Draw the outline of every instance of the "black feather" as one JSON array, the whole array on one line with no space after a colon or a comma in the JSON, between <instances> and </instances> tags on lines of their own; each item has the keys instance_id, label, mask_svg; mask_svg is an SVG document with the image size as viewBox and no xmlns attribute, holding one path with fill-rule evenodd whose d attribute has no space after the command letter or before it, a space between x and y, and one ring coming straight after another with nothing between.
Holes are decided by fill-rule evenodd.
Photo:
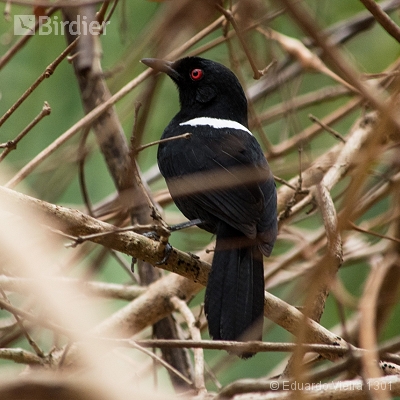
<instances>
[{"instance_id":1,"label":"black feather","mask_svg":"<svg viewBox=\"0 0 400 400\"><path fill-rule=\"evenodd\" d=\"M264 304L264 286L262 254L270 256L277 234L276 191L273 176L259 144L247 129L247 101L243 90L235 75L223 65L197 57L188 57L173 63L152 59L142 60L145 64L168 74L178 86L181 109L164 131L162 139L174 137L190 132L189 139L180 139L160 143L158 151L158 162L161 173L165 178L172 197L180 210L190 220L199 219L203 221L202 228L216 235L216 247L206 290L205 307L210 334L214 339L229 340L260 340L262 336L262 320ZM191 123L194 118L203 118L202 122ZM223 128L220 123L221 119L227 121ZM249 357L252 353L245 353L241 357ZM209 119L204 125L204 117Z\"/></svg>"}]
</instances>

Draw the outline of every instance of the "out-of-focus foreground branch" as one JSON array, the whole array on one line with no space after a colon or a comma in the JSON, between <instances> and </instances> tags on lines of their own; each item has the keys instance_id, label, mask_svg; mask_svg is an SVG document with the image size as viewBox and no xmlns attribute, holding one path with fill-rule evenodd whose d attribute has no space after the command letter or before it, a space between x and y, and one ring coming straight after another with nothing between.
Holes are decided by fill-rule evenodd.
<instances>
[{"instance_id":1,"label":"out-of-focus foreground branch","mask_svg":"<svg viewBox=\"0 0 400 400\"><path fill-rule=\"evenodd\" d=\"M45 0L22 8L8 1L5 15L34 14L36 35L13 36L10 29L1 36L5 50L0 67L13 85L1 88L6 107L1 122L0 245L3 253L0 262L0 358L8 365L36 365L0 384L0 398L13 399L22 393L34 398L156 398L155 386L165 400L168 390L185 391L182 397L250 398L256 392L260 399L288 398L292 396L316 398L387 399L400 394L400 333L398 328L400 280L400 222L399 104L398 13L400 0L364 1L346 7L333 2L251 0L224 2L186 0L181 2L95 2L61 3L59 12ZM157 140L179 105L173 85L138 63L143 56L176 59L189 54L211 58L226 64L238 75L248 96L251 130L262 145L278 184L279 237L272 256L265 260L265 343L242 344L260 354L245 363L224 352L234 344L204 342L204 350L195 350L193 357L182 343L190 337L196 349L207 338L201 291L207 282L214 242L195 227L171 234L167 226L185 221L175 208L156 165L155 147L146 145ZM66 32L67 47L40 32L39 16L52 16L52 30L58 19L84 28L85 22L110 21L102 35ZM204 175L193 177L195 190L230 186L232 182ZM43 65L25 61L25 56L46 41ZM22 79L21 58L29 65L29 78ZM44 101L51 105L51 116L46 106L46 119L38 114ZM235 175L250 183L252 177L237 169ZM174 247L165 259L168 239ZM164 380L172 381L174 389L165 389ZM71 95L65 87L80 87ZM22 183L35 188L32 196ZM279 360L269 353L280 349ZM80 110L79 95L85 114Z\"/></svg>"}]
</instances>

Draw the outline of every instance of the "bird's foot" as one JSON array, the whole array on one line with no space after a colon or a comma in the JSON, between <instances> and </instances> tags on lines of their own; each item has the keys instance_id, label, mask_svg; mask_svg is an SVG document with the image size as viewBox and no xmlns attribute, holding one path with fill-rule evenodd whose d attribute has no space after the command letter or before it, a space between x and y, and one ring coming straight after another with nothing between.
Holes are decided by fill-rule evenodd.
<instances>
[{"instance_id":1,"label":"bird's foot","mask_svg":"<svg viewBox=\"0 0 400 400\"><path fill-rule=\"evenodd\" d=\"M168 241L169 235L172 232L174 232L204 223L205 222L199 219L194 219L196 220L191 220L186 222L171 226L167 227L162 227L161 232L155 231L144 232L143 236L150 238L159 242L160 246L164 252L163 258L159 261L154 264L159 265L165 264L168 260L172 251L172 247Z\"/></svg>"},{"instance_id":2,"label":"bird's foot","mask_svg":"<svg viewBox=\"0 0 400 400\"><path fill-rule=\"evenodd\" d=\"M169 258L173 248L172 247L169 242L167 242L164 248L164 256L162 260L155 263L155 265L159 265L166 264Z\"/></svg>"},{"instance_id":3,"label":"bird's foot","mask_svg":"<svg viewBox=\"0 0 400 400\"><path fill-rule=\"evenodd\" d=\"M154 231L150 231L148 232L144 232L143 235L144 236L148 238L152 239L160 243L160 248L161 246L160 252L164 251L164 255L162 259L159 261L155 262L154 266L155 265L161 265L166 263L171 253L172 249L172 247L168 241L168 239L169 235L163 235L165 234L160 235L158 232ZM168 227L168 231L170 232L170 230Z\"/></svg>"}]
</instances>

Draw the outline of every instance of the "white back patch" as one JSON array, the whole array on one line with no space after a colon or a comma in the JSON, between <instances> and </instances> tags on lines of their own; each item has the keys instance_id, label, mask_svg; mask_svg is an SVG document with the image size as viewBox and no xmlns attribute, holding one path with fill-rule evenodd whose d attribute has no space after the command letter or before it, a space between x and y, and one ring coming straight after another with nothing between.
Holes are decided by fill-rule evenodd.
<instances>
[{"instance_id":1,"label":"white back patch","mask_svg":"<svg viewBox=\"0 0 400 400\"><path fill-rule=\"evenodd\" d=\"M240 130L244 131L252 135L248 128L239 123L235 121L223 119L204 117L198 117L200 118L195 118L185 122L180 123L179 125L182 126L186 125L195 126L203 125L210 126L217 129L221 129L228 128Z\"/></svg>"}]
</instances>

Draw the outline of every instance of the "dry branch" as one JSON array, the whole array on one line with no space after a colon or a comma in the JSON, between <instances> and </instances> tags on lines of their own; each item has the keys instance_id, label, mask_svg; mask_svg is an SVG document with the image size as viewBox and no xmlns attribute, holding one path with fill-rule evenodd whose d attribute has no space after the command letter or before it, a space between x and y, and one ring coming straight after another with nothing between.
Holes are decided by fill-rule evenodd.
<instances>
[{"instance_id":1,"label":"dry branch","mask_svg":"<svg viewBox=\"0 0 400 400\"><path fill-rule=\"evenodd\" d=\"M377 393L386 387L393 397L400 395L400 378L396 376L381 377L383 378L369 379L366 381L359 379L355 380L337 381L327 383L321 382L299 382L288 380L283 381L271 380L267 380L255 382L248 381L237 382L236 385L220 393L214 400L219 400L231 398L238 393L243 395L235 397L238 400L248 400L255 399L253 392L262 392L257 394L257 400L288 400L293 398L292 390L299 390L308 399L325 400L369 400L372 393Z\"/></svg>"},{"instance_id":2,"label":"dry branch","mask_svg":"<svg viewBox=\"0 0 400 400\"><path fill-rule=\"evenodd\" d=\"M89 72L93 49L87 36L73 56L86 114L40 153L28 153L33 159L21 167L12 158L26 159L19 146L1 166L17 167L15 175L0 192L0 197L33 211L51 239L56 237L67 243L66 257L49 262L50 270L62 271L63 277L36 279L29 267L20 276L10 273L17 266L1 259L0 288L3 298L0 302L7 317L0 321L0 358L38 366L28 372L33 376L39 368L59 368L67 379L70 372L92 387L85 375L94 365L106 368L103 381L114 362L102 363L122 346L117 363L129 361L128 376L133 370L137 376L125 379L128 396L116 390L106 398L130 398L138 380L150 375L151 361L155 378L160 360L149 349L196 349L196 374L186 383L205 395L210 372L216 382L225 368L252 373L245 365L217 350L261 352L263 370L257 375L281 374L288 360L272 366L266 352L281 351L293 356L286 371L288 379L239 380L224 387L216 398L258 399L311 398L353 399L388 398L400 394L399 376L380 377L400 372L400 337L393 327L398 314L400 234L399 188L400 176L399 149L399 62L393 54L375 64L372 54L358 52L372 36L366 31L374 25L383 47L400 38L397 17L387 15L400 6L400 0L361 1L367 9L327 27L322 25L332 5L324 2L307 3L289 0L283 3L252 0L236 3L223 3L186 1L152 3L154 14L136 38L123 28L125 9L138 6L128 2L103 3L97 17L103 19L107 9L116 10L112 23L121 21L120 34L129 36L120 56L107 72L102 71L98 52ZM92 274L108 264L109 248L154 265L163 259L168 234L163 223L159 242L127 229L127 209L135 202L135 220L130 222L140 233L157 227L149 212L155 198L164 206L171 204L169 193L160 185L160 175L154 165L142 178L141 168L148 168L150 150L140 151L155 143L152 131L163 117L164 93L150 70L141 73L139 59L149 55L174 60L185 54L215 58L231 67L243 83L250 102L251 125L263 146L278 182L278 206L280 214L280 234L274 254L265 261L266 289L279 291L279 297L265 292L264 316L275 323L265 323L265 339L270 340L271 329L276 323L295 336L295 343L236 343L201 340L200 334L206 323L197 297L191 306L189 302L207 282L212 252L186 253L178 249L199 249L196 227L172 237L176 244L167 262L159 267L172 272L155 283L140 276L146 287L97 282ZM10 190L77 133L94 129L119 196L118 201L104 202L92 212L110 223L96 219L76 210L56 205L55 195L47 202ZM116 311L107 310L79 336L75 318L56 319L65 312L55 307L56 315L51 315L53 304L40 305L43 296L38 288L60 288L54 302L71 289L80 304L105 302L92 296L129 301ZM181 336L186 322L194 340L149 339L149 327L177 310L174 326ZM130 150L121 127L132 120L134 99L119 102L136 88L142 91L138 98L143 105L139 115L135 114L134 145ZM0 62L0 66L13 67L27 44L34 49L39 37L12 42ZM42 177L34 176L27 181L37 189L37 197L46 198L46 191L59 190L66 182L40 184ZM40 342L42 357L13 347L19 338ZM18 107L47 75L38 71L36 82L2 118L21 115ZM87 7L93 17L93 1L82 0L72 7L64 1L58 2L69 16ZM18 215L7 215L4 232L25 220L34 225L32 216L21 211ZM318 323L327 304L330 311L336 302L339 316L326 316L336 326L327 330ZM85 365L88 347L98 340L102 362ZM271 65L268 74L255 83L248 83L250 74L261 77L257 66ZM2 137L3 159L13 146L9 132ZM165 220L169 223L180 222L183 217L166 207ZM86 150L79 157L82 177L91 161ZM79 270L77 264L87 266L83 274L91 280L65 278ZM210 179L204 175L195 180L195 191L208 187ZM35 1L31 12L45 13L48 0ZM65 160L56 159L54 171L65 174ZM0 384L1 399L16 389ZM60 382L61 389L75 388L53 377L47 382ZM60 48L57 60L61 61L70 50ZM347 87L327 85L332 77ZM36 386L48 394L52 389L40 382ZM78 383L75 392L90 399ZM379 338L390 333L390 341L379 344ZM23 390L33 383L17 379ZM231 183L214 180L215 189ZM150 276L162 274L159 270L149 266ZM200 349L212 349L211 367L207 365L209 352ZM309 388L295 386L307 382L318 384ZM361 64L368 57L377 68ZM330 360L318 370L316 360ZM14 1L7 3L6 11L12 14ZM235 171L248 182L252 177ZM13 80L20 93L26 91ZM85 190L88 204L91 190ZM162 360L162 368L172 369ZM359 299L353 289L363 293ZM312 124L306 117L312 112Z\"/></svg>"},{"instance_id":3,"label":"dry branch","mask_svg":"<svg viewBox=\"0 0 400 400\"><path fill-rule=\"evenodd\" d=\"M58 284L64 284L66 287L71 286L75 286L89 295L97 296L101 297L119 299L130 301L136 298L145 292L146 288L141 287L134 285L124 285L112 283L91 281L86 281L70 278L48 279L48 284L51 284L55 282ZM18 277L12 277L4 275L0 275L0 287L5 290L23 294L31 290L35 283L34 279L30 279Z\"/></svg>"},{"instance_id":4,"label":"dry branch","mask_svg":"<svg viewBox=\"0 0 400 400\"><path fill-rule=\"evenodd\" d=\"M158 266L182 276L169 275L152 284L145 293L113 315L96 329L97 334L108 335L119 330L132 333L138 332L163 317L169 314L173 309L172 305L166 307L166 301L173 296L188 300L206 284L210 265L203 260L211 255L205 255L200 258L174 249L166 263ZM44 217L51 226L63 229L69 235L77 236L103 232L109 232L113 230L113 226L90 217L78 211L59 206L53 205L5 188L0 188L0 196L19 205L24 206L35 213ZM158 256L158 243L144 236L131 232L120 232L113 235L96 236L91 241L138 258L143 259L153 264L163 259L163 254ZM295 335L300 331L300 327L304 325L304 315L294 307L286 303L270 293L266 292L264 315ZM307 325L305 342L311 343L340 344L344 341L313 321L309 320Z\"/></svg>"}]
</instances>

